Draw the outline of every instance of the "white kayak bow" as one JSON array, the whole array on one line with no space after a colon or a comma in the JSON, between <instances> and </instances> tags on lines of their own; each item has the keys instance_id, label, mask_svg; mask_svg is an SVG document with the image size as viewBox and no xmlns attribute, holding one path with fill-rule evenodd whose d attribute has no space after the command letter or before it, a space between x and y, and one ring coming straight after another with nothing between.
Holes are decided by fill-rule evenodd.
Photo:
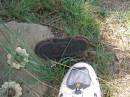
<instances>
[{"instance_id":1,"label":"white kayak bow","mask_svg":"<svg viewBox=\"0 0 130 97\"><path fill-rule=\"evenodd\" d=\"M79 62L79 63L74 64L69 70L65 76L62 83L60 88L59 95L58 97L101 97L101 92L99 82L96 74L94 70L91 65L88 64L83 62Z\"/></svg>"}]
</instances>

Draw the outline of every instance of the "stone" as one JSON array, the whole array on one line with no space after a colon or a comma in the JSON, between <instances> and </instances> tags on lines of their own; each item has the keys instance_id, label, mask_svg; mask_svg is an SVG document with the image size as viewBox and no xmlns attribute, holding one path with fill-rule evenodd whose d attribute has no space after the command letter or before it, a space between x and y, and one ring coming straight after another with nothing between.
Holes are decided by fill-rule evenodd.
<instances>
[{"instance_id":1,"label":"stone","mask_svg":"<svg viewBox=\"0 0 130 97\"><path fill-rule=\"evenodd\" d=\"M13 81L20 82L22 83L23 93L22 97L43 97L47 91L48 89L48 87L40 83L35 79L31 76L26 73L23 69L19 70L17 70L8 66L6 62L7 62L6 53L2 51L4 50L0 48L0 55L1 57L4 56L2 59L4 61L0 61L0 86L1 86L3 82L8 81L8 79L12 80ZM19 41L23 41L24 39L25 44L29 46L32 50L34 49L36 44L41 41L44 40L49 39L54 37L53 33L50 30L47 26L43 26L38 24L28 23L19 23L15 21L12 21L4 24L6 27L3 26L3 24L0 24L0 41L5 40L5 38L1 32L4 32L2 33L6 34L5 31L7 31L7 28L12 31L9 33L14 32L15 34L18 33L19 35ZM6 73L10 72L9 73L9 74ZM23 40L20 40L21 39Z\"/></svg>"},{"instance_id":2,"label":"stone","mask_svg":"<svg viewBox=\"0 0 130 97\"><path fill-rule=\"evenodd\" d=\"M36 43L38 43L40 41L52 38L55 36L53 34L47 26L43 26L38 24L28 23L19 23L15 21L12 21L4 24L12 31L13 32L14 32L18 33L21 39L24 39L24 43L25 41L27 45L28 44L33 50L35 47ZM0 30L3 30L4 32L5 29L2 25L1 23L0 28Z\"/></svg>"}]
</instances>

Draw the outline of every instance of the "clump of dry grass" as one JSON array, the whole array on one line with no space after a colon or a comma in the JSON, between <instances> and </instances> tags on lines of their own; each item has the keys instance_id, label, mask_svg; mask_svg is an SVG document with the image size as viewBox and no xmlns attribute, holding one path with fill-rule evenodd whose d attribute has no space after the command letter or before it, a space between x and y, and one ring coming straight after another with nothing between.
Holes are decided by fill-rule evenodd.
<instances>
[{"instance_id":1,"label":"clump of dry grass","mask_svg":"<svg viewBox=\"0 0 130 97\"><path fill-rule=\"evenodd\" d=\"M123 51L129 50L130 48L130 36L128 28L128 23L127 19L124 18L117 15L114 15L114 14L106 18L106 20L103 24L102 22L102 27L101 31L102 31L101 35L103 42L104 40L106 44L110 45L115 49L119 49Z\"/></svg>"}]
</instances>

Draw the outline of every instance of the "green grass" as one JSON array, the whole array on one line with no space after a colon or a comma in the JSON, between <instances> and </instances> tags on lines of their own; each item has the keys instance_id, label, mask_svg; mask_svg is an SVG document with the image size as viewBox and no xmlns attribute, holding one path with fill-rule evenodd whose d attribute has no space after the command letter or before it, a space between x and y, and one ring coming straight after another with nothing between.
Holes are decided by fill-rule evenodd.
<instances>
[{"instance_id":1,"label":"green grass","mask_svg":"<svg viewBox=\"0 0 130 97\"><path fill-rule=\"evenodd\" d=\"M61 0L2 0L0 6L0 18L2 18L2 20L8 21L13 20L25 22L31 22L40 23L38 22L43 21L44 18L47 17L48 17L48 12L55 10L59 8L59 4L60 6L61 4L59 1Z\"/></svg>"},{"instance_id":2,"label":"green grass","mask_svg":"<svg viewBox=\"0 0 130 97\"><path fill-rule=\"evenodd\" d=\"M64 21L65 25L65 31L70 35L75 36L73 35L81 34L85 36L95 45L96 57L92 64L97 64L95 69L96 69L99 76L101 77L106 76L106 79L110 74L109 70L110 71L109 67L110 63L111 65L112 59L113 54L109 51L106 50L104 46L100 43L99 38L100 31L100 27L94 16L93 11L97 11L93 8L92 2L87 2L86 4L84 0L63 0L64 2L63 12L61 12L61 15Z\"/></svg>"},{"instance_id":3,"label":"green grass","mask_svg":"<svg viewBox=\"0 0 130 97\"><path fill-rule=\"evenodd\" d=\"M101 78L108 80L112 77L112 75L110 67L112 63L113 57L113 53L109 51L101 44L99 44L98 46L97 44L96 51L96 56L94 61L93 62L94 65L93 66L97 72L98 76Z\"/></svg>"},{"instance_id":4,"label":"green grass","mask_svg":"<svg viewBox=\"0 0 130 97\"><path fill-rule=\"evenodd\" d=\"M30 22L31 21L35 21L37 19L32 11L32 10L36 5L38 1L39 0L3 0L2 2L1 0L0 15L1 17L6 20L15 20L22 21L26 21Z\"/></svg>"},{"instance_id":5,"label":"green grass","mask_svg":"<svg viewBox=\"0 0 130 97\"><path fill-rule=\"evenodd\" d=\"M99 26L95 19L92 15L92 13L88 11L86 13L84 8L85 2L85 0L63 0L63 9L61 13L61 16L63 19L65 25L64 29L65 27L65 32L69 33L67 34L74 36L72 35L82 34L89 38L90 40L95 42L96 41L97 41L99 33Z\"/></svg>"}]
</instances>

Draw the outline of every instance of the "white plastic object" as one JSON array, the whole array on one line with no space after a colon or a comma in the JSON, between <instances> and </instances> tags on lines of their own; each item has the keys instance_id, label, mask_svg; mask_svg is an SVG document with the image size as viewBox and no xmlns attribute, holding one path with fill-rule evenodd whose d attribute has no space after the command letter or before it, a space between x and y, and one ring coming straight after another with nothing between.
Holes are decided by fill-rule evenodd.
<instances>
[{"instance_id":1,"label":"white plastic object","mask_svg":"<svg viewBox=\"0 0 130 97\"><path fill-rule=\"evenodd\" d=\"M65 76L61 85L58 97L101 97L101 92L99 82L96 74L94 70L91 65L88 64L84 62L81 62L74 64L69 70Z\"/></svg>"}]
</instances>

